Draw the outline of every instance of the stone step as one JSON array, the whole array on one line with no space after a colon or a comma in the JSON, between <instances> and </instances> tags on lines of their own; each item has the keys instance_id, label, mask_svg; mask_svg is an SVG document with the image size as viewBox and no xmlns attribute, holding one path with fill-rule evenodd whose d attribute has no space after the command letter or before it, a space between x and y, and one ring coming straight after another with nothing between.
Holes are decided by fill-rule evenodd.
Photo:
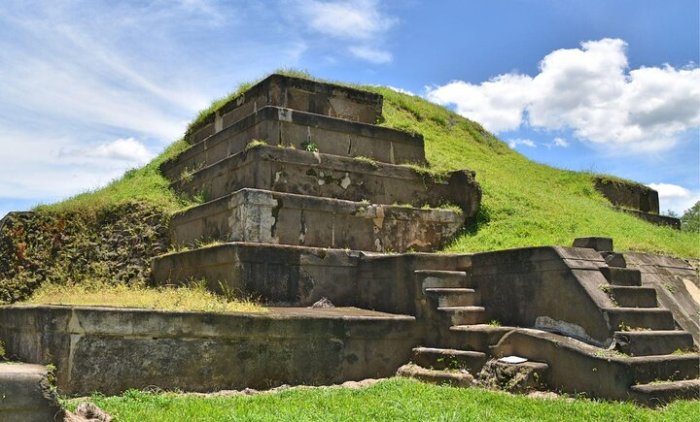
<instances>
[{"instance_id":1,"label":"stone step","mask_svg":"<svg viewBox=\"0 0 700 422\"><path fill-rule=\"evenodd\" d=\"M700 377L700 356L696 353L687 353L685 354L659 355L642 356L630 358L633 372L633 378L636 384L643 384L661 381L670 381L692 379Z\"/></svg>"},{"instance_id":2,"label":"stone step","mask_svg":"<svg viewBox=\"0 0 700 422\"><path fill-rule=\"evenodd\" d=\"M417 270L413 272L419 279L423 290L430 288L473 288L474 286L471 278L467 272L463 271L430 270L429 270Z\"/></svg>"},{"instance_id":3,"label":"stone step","mask_svg":"<svg viewBox=\"0 0 700 422\"><path fill-rule=\"evenodd\" d=\"M427 296L437 299L437 307L466 306L474 306L480 304L480 296L476 290L469 288L426 288L425 292Z\"/></svg>"},{"instance_id":4,"label":"stone step","mask_svg":"<svg viewBox=\"0 0 700 422\"><path fill-rule=\"evenodd\" d=\"M614 330L627 331L635 331L648 329L651 330L675 330L675 325L672 313L669 310L661 308L638 308L621 307L613 308L603 309L610 321L610 325Z\"/></svg>"},{"instance_id":5,"label":"stone step","mask_svg":"<svg viewBox=\"0 0 700 422\"><path fill-rule=\"evenodd\" d=\"M700 398L700 379L691 379L693 380L655 382L647 384L638 384L630 387L630 395L638 402L654 406L662 405L674 400L695 400Z\"/></svg>"},{"instance_id":6,"label":"stone step","mask_svg":"<svg viewBox=\"0 0 700 422\"><path fill-rule=\"evenodd\" d=\"M415 364L408 364L398 368L397 375L403 377L416 379L428 383L440 385L449 385L457 387L468 387L472 385L474 381L474 377L465 370L437 370L427 369Z\"/></svg>"},{"instance_id":7,"label":"stone step","mask_svg":"<svg viewBox=\"0 0 700 422\"><path fill-rule=\"evenodd\" d=\"M442 312L449 316L451 325L463 325L480 324L486 322L486 317L485 308L481 306L452 306L448 307L438 307L438 311Z\"/></svg>"},{"instance_id":8,"label":"stone step","mask_svg":"<svg viewBox=\"0 0 700 422\"><path fill-rule=\"evenodd\" d=\"M604 267L599 270L606 278L611 285L626 286L641 286L641 272L636 269L609 267Z\"/></svg>"},{"instance_id":9,"label":"stone step","mask_svg":"<svg viewBox=\"0 0 700 422\"><path fill-rule=\"evenodd\" d=\"M427 347L417 347L413 349L413 355L412 362L424 368L440 370L446 369L455 370L467 370L470 374L475 375L480 371L487 359L486 353L477 351Z\"/></svg>"},{"instance_id":10,"label":"stone step","mask_svg":"<svg viewBox=\"0 0 700 422\"><path fill-rule=\"evenodd\" d=\"M677 351L690 351L693 347L693 340L692 336L689 332L677 330L668 330L666 331L615 331L614 336L618 350L624 353L635 356L658 355L670 354Z\"/></svg>"},{"instance_id":11,"label":"stone step","mask_svg":"<svg viewBox=\"0 0 700 422\"><path fill-rule=\"evenodd\" d=\"M454 325L449 328L451 334L447 340L447 345L452 348L473 350L477 351L486 352L490 352L490 347L496 345L502 337L513 329L513 327L505 327L494 324L476 324L472 325Z\"/></svg>"},{"instance_id":12,"label":"stone step","mask_svg":"<svg viewBox=\"0 0 700 422\"><path fill-rule=\"evenodd\" d=\"M243 152L259 141L270 145L349 157L365 157L374 161L395 164L409 164L426 165L422 135L389 128L339 119L277 107L264 107L212 136L193 145L176 157L163 163L160 168L164 173L175 174L187 174L215 163L227 157Z\"/></svg>"},{"instance_id":13,"label":"stone step","mask_svg":"<svg viewBox=\"0 0 700 422\"><path fill-rule=\"evenodd\" d=\"M655 289L650 287L626 286L610 286L610 291L611 295L619 306L626 307L653 308L657 307L658 305Z\"/></svg>"},{"instance_id":14,"label":"stone step","mask_svg":"<svg viewBox=\"0 0 700 422\"><path fill-rule=\"evenodd\" d=\"M429 205L435 207L447 204L455 204L462 209L467 217L475 215L480 203L481 191L472 171L452 172L440 178L408 167L376 162L361 158L353 158L260 144L255 144L245 151L227 158L194 172L177 173L178 167L165 167L164 175L172 181L171 189L191 196L202 196L208 200L213 200L244 188L266 189L274 191L357 201L366 200L380 204L408 204L418 207Z\"/></svg>"},{"instance_id":15,"label":"stone step","mask_svg":"<svg viewBox=\"0 0 700 422\"><path fill-rule=\"evenodd\" d=\"M376 123L381 119L383 99L381 95L344 86L276 74L272 74L243 93L225 103L216 114L209 117L190 130L186 138L189 143L197 143L226 128L254 112L266 106L274 106L287 108L372 124Z\"/></svg>"},{"instance_id":16,"label":"stone step","mask_svg":"<svg viewBox=\"0 0 700 422\"><path fill-rule=\"evenodd\" d=\"M171 218L171 241L177 245L193 245L197 242L217 241L265 243L353 249L378 252L431 251L439 248L452 237L463 224L463 214L459 211L448 209L421 209L409 207L380 205L252 189L242 189L234 193L176 214Z\"/></svg>"}]
</instances>

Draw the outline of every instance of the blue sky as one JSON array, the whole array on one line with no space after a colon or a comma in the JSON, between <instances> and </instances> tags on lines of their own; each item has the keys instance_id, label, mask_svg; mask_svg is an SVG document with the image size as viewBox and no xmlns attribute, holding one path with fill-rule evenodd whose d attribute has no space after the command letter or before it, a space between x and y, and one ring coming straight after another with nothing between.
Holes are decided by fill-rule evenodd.
<instances>
[{"instance_id":1,"label":"blue sky","mask_svg":"<svg viewBox=\"0 0 700 422\"><path fill-rule=\"evenodd\" d=\"M649 184L660 191L662 209L682 212L700 198L700 14L698 1L501 0L497 1L339 1L305 0L231 1L198 0L124 1L4 1L0 11L0 214L58 200L98 186L145 162L181 136L187 123L209 102L235 89L238 85L282 67L301 69L326 79L390 86L429 98L485 125L511 146L532 159L562 168L610 173Z\"/></svg>"}]
</instances>

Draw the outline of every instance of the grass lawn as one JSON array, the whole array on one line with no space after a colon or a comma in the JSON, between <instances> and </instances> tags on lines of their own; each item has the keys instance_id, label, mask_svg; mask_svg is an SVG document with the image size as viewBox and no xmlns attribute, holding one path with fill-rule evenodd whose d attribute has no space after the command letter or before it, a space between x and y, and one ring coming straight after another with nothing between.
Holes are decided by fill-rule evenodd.
<instances>
[{"instance_id":1,"label":"grass lawn","mask_svg":"<svg viewBox=\"0 0 700 422\"><path fill-rule=\"evenodd\" d=\"M700 411L700 401L678 401L664 408L653 410L626 403L600 402L581 399L572 400L561 398L552 400L531 398L473 388L466 389L429 385L410 380L395 378L382 381L370 387L358 389L340 388L296 388L275 393L249 396L218 396L202 397L169 393L158 394L130 391L121 396L113 397L93 396L92 401L122 422L175 421L364 421L595 421L696 421ZM72 398L65 403L73 410L81 400Z\"/></svg>"}]
</instances>

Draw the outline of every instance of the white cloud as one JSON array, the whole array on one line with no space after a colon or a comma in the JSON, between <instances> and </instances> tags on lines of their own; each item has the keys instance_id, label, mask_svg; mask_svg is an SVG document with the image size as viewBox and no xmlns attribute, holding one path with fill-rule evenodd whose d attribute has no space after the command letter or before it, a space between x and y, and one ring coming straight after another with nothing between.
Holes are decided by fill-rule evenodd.
<instances>
[{"instance_id":1,"label":"white cloud","mask_svg":"<svg viewBox=\"0 0 700 422\"><path fill-rule=\"evenodd\" d=\"M567 148L569 145L568 141L560 137L555 137L553 140L553 146Z\"/></svg>"},{"instance_id":2,"label":"white cloud","mask_svg":"<svg viewBox=\"0 0 700 422\"><path fill-rule=\"evenodd\" d=\"M700 199L700 192L693 192L679 185L664 183L651 183L646 185L657 191L659 195L660 208L662 211L671 210L680 215L686 210L688 209Z\"/></svg>"},{"instance_id":3,"label":"white cloud","mask_svg":"<svg viewBox=\"0 0 700 422\"><path fill-rule=\"evenodd\" d=\"M529 139L523 139L517 138L515 139L511 139L506 141L510 147L510 148L515 149L520 145L526 146L532 148L537 148L536 143Z\"/></svg>"},{"instance_id":4,"label":"white cloud","mask_svg":"<svg viewBox=\"0 0 700 422\"><path fill-rule=\"evenodd\" d=\"M153 158L153 154L140 142L131 137L126 139L118 139L111 142L98 145L96 147L82 150L82 154L86 157L98 158L112 160L124 161L136 164L144 164Z\"/></svg>"},{"instance_id":5,"label":"white cloud","mask_svg":"<svg viewBox=\"0 0 700 422\"><path fill-rule=\"evenodd\" d=\"M454 81L442 86L427 88L427 98L442 105L454 104L458 113L482 123L487 129L497 132L517 129L523 124L546 129L571 129L578 138L597 144L603 144L631 152L664 150L672 147L682 133L700 126L700 67L676 69L668 65L661 67L645 67L628 71L626 43L619 39L603 39L581 43L581 48L556 50L547 55L540 63L539 73L533 77L520 74L503 74L477 85L461 81Z\"/></svg>"},{"instance_id":6,"label":"white cloud","mask_svg":"<svg viewBox=\"0 0 700 422\"><path fill-rule=\"evenodd\" d=\"M323 34L338 38L352 40L370 40L379 36L393 26L396 20L383 14L379 11L379 2L374 0L338 1L333 2L310 0L303 0L298 3L302 13L306 16L308 24L313 30Z\"/></svg>"},{"instance_id":7,"label":"white cloud","mask_svg":"<svg viewBox=\"0 0 700 422\"><path fill-rule=\"evenodd\" d=\"M371 47L355 46L351 46L349 49L352 54L357 57L374 63L380 64L387 63L392 61L392 56L389 52L377 49Z\"/></svg>"},{"instance_id":8,"label":"white cloud","mask_svg":"<svg viewBox=\"0 0 700 422\"><path fill-rule=\"evenodd\" d=\"M376 0L356 0L334 1L298 0L295 5L299 10L305 26L312 31L339 40L349 42L348 51L355 57L377 64L382 64L391 62L393 58L391 53L381 46L384 35L397 23L396 19L385 14L380 11L380 2Z\"/></svg>"}]
</instances>

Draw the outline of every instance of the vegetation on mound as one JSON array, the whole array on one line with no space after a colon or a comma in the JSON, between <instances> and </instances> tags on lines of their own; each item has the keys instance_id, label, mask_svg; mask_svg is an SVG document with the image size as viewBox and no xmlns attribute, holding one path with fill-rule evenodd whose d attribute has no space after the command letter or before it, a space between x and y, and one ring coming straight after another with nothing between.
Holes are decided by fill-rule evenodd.
<instances>
[{"instance_id":1,"label":"vegetation on mound","mask_svg":"<svg viewBox=\"0 0 700 422\"><path fill-rule=\"evenodd\" d=\"M22 303L29 304L85 306L104 306L126 308L137 308L176 311L196 311L221 313L230 312L264 312L265 308L251 301L223 297L210 292L203 283L196 283L189 286L151 288L142 283L131 284L121 283L114 284L98 280L85 280L79 283L45 283L35 291L30 298Z\"/></svg>"},{"instance_id":2,"label":"vegetation on mound","mask_svg":"<svg viewBox=\"0 0 700 422\"><path fill-rule=\"evenodd\" d=\"M116 397L92 396L94 403L120 421L332 421L592 421L624 420L629 421L693 421L697 418L698 401L678 401L658 410L643 408L628 403L600 402L562 397L554 399L537 399L474 388L457 388L423 384L410 380L394 378L360 389L338 388L296 388L270 394L223 396L212 395L208 397L170 393L151 393L131 391ZM65 400L68 410L73 410L82 399Z\"/></svg>"},{"instance_id":3,"label":"vegetation on mound","mask_svg":"<svg viewBox=\"0 0 700 422\"><path fill-rule=\"evenodd\" d=\"M0 230L0 302L12 302L27 299L37 287L44 283L63 284L95 280L134 284L145 283L150 278L150 261L153 257L166 252L168 247L168 226L169 214L153 204L129 202L117 203L104 202L101 206L89 208L68 206L62 211L54 209L33 213L10 216ZM94 199L81 199L87 203Z\"/></svg>"}]
</instances>

